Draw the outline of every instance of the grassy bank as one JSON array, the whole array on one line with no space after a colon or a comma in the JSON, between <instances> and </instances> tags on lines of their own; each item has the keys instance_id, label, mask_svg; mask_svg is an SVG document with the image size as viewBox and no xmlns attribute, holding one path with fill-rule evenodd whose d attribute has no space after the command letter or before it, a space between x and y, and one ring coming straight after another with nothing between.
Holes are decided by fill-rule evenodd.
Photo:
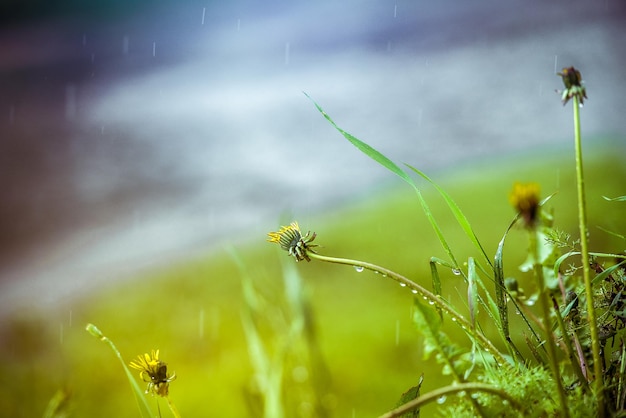
<instances>
[{"instance_id":1,"label":"grassy bank","mask_svg":"<svg viewBox=\"0 0 626 418\"><path fill-rule=\"evenodd\" d=\"M0 366L3 416L41 416L56 390L67 389L73 416L139 416L129 384L110 350L84 331L85 323L95 323L115 343L127 362L137 355L158 348L170 371L175 371L178 379L171 383L170 394L183 417L245 417L263 393L254 379L255 367L249 349L259 348L244 331L246 311L254 322L271 360L286 346L294 350L281 363L291 391L301 391L301 397L284 395L282 399L299 403L303 416L310 412L304 399L314 393L313 386L323 387L321 402L331 417L374 417L392 408L402 394L424 374L423 392L447 383L439 379L441 366L422 358L422 343L410 318L413 295L395 283L367 271L358 273L353 268L316 263L280 264L288 258L260 237L251 237L248 245L220 250L206 256L122 282L51 312L18 312L2 328L2 348ZM325 212L300 227L316 231L319 253L367 260L394 270L430 288L429 258L446 256L422 212L413 192L390 175L389 189L378 191L375 198L356 201L351 205ZM539 182L544 196L557 192L548 205L554 209L556 227L576 236L576 188L570 149L472 163L449 172L429 173L459 203L489 255L495 254L497 245L514 215L507 198L514 181ZM625 242L594 227L598 226L624 234L626 218L618 203L607 201L601 197L623 195L626 178L623 141L588 150L585 162L591 246L596 251L624 250ZM424 183L424 196L461 261L476 253L438 194ZM506 244L505 271L513 274L526 257L527 240L522 231L513 231ZM453 273L442 272L443 295L462 304L468 287ZM285 294L284 270L293 267L300 277L289 282L305 296L295 308ZM292 319L300 315L308 321L308 341L286 339ZM244 300L241 281L247 277L255 291ZM532 289L531 277L519 285ZM164 416L170 416L164 403L160 404ZM237 266L233 251L244 266Z\"/></svg>"}]
</instances>

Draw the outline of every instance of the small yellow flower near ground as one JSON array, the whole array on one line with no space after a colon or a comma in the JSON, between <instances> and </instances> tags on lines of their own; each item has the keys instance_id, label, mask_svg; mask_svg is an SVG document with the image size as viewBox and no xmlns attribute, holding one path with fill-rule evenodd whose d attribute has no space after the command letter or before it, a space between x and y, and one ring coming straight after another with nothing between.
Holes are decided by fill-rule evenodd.
<instances>
[{"instance_id":1,"label":"small yellow flower near ground","mask_svg":"<svg viewBox=\"0 0 626 418\"><path fill-rule=\"evenodd\" d=\"M529 227L533 227L536 223L539 212L540 194L540 186L536 183L524 183L516 182L509 196L509 200L511 204L520 214L524 221L525 226Z\"/></svg>"},{"instance_id":2,"label":"small yellow flower near ground","mask_svg":"<svg viewBox=\"0 0 626 418\"><path fill-rule=\"evenodd\" d=\"M299 227L298 223L294 221L288 226L282 226L278 232L272 232L268 233L268 242L277 243L286 251L298 261L306 260L307 261L311 261L307 251L315 252L310 248L318 245L310 244L316 238L316 233L311 234L310 231L303 237Z\"/></svg>"},{"instance_id":3,"label":"small yellow flower near ground","mask_svg":"<svg viewBox=\"0 0 626 418\"><path fill-rule=\"evenodd\" d=\"M145 353L143 356L139 355L136 360L130 362L128 366L140 371L140 376L144 382L149 383L145 393L155 394L164 397L168 396L169 387L169 383L176 379L176 374L174 373L170 376L167 371L167 365L159 359L159 350L152 350L151 354Z\"/></svg>"}]
</instances>

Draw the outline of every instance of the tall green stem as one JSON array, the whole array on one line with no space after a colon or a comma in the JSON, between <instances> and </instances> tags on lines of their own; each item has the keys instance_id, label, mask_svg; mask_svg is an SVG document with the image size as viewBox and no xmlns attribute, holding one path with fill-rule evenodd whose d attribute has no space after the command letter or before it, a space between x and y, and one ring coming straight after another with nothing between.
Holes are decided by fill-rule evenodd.
<instances>
[{"instance_id":1,"label":"tall green stem","mask_svg":"<svg viewBox=\"0 0 626 418\"><path fill-rule=\"evenodd\" d=\"M503 366L508 366L509 364L503 356L491 342L491 341L482 334L476 331L467 320L446 303L443 299L437 296L420 285L401 275L383 267L373 264L357 260L324 256L311 251L307 253L310 258L337 264L349 265L361 270L364 269L370 270L380 274L384 277L388 277L398 282L409 289L414 293L420 295L431 304L436 306L449 315L453 321L459 324L465 332L469 334L479 342L485 350L492 354L498 363Z\"/></svg>"},{"instance_id":2,"label":"tall green stem","mask_svg":"<svg viewBox=\"0 0 626 418\"><path fill-rule=\"evenodd\" d=\"M579 97L574 95L573 100L574 126L577 186L580 239L584 286L585 286L586 300L592 346L592 353L594 365L595 382L595 386L598 405L598 416L604 416L604 404L602 364L600 353L600 348L594 303L594 294L592 286L590 268L590 261L588 247L588 238L586 206L584 182L582 154L582 144L580 130Z\"/></svg>"},{"instance_id":3,"label":"tall green stem","mask_svg":"<svg viewBox=\"0 0 626 418\"><path fill-rule=\"evenodd\" d=\"M530 252L534 257L533 271L539 290L539 296L543 317L543 321L546 337L546 342L549 360L549 364L556 384L563 415L565 418L569 418L569 411L567 403L567 399L564 390L559 367L555 342L551 331L550 310L550 305L548 293L545 283L543 272L543 268L539 256L539 250L537 236L538 231L534 228L529 231L530 245Z\"/></svg>"}]
</instances>

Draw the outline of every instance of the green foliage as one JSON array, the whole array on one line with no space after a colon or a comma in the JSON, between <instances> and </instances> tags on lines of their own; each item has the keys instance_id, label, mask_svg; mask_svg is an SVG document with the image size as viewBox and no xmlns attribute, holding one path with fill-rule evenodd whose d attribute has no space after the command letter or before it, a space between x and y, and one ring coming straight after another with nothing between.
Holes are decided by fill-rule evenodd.
<instances>
[{"instance_id":1,"label":"green foliage","mask_svg":"<svg viewBox=\"0 0 626 418\"><path fill-rule=\"evenodd\" d=\"M553 214L544 210L544 205L553 195L539 203L538 187L520 187L512 200L522 216L529 238L529 249L526 260L518 267L522 273L532 273L537 283L536 293L527 298L520 289L515 278L505 278L503 264L505 238L518 219L509 225L497 248L494 264L490 260L467 218L449 194L418 169L407 165L410 169L435 187L452 212L457 222L489 266L489 270L481 269L494 284L495 301L480 279L474 259L470 256L463 272L442 230L416 184L404 170L378 151L339 127L317 103L313 102L322 115L348 140L366 155L400 177L414 188L424 212L451 262L432 258L430 263L433 286L437 297L441 297L441 280L436 265L446 265L465 279L468 285L467 302L472 332L468 332L466 321L461 319L456 308L439 302L422 291L415 299L413 317L415 325L424 338L424 355L426 359L434 353L438 362L443 365L442 375L450 375L457 384L465 383L469 377L503 390L521 408L512 408L508 399L479 391L468 395L464 390L458 397L462 402L452 402L440 412L445 416L540 416L587 417L611 411L620 416L626 408L626 397L622 388L625 376L622 360L626 359L626 289L621 261L605 267L594 261L596 275L592 282L587 278L586 249L587 236L582 241L584 279L572 276L579 269L573 266L565 276L559 268L564 260L579 253L567 234L557 231L553 225ZM477 341L487 337L477 319L478 306L484 306L490 319L496 323L503 341L514 355L510 357L514 372L503 364L495 365L488 360L491 356L502 357L499 353L478 351ZM533 365L516 347L510 337L508 314L509 300L523 319L534 339L524 336L537 363ZM454 343L442 329L442 320L447 316L459 323L472 342L471 349ZM610 373L607 377L600 372L598 353L598 343L604 351L610 338L612 348ZM567 297L579 292L584 280L588 311ZM579 178L579 212L584 213L584 193L580 193L582 182L579 170ZM350 260L339 261L330 257L315 257L325 261L358 265ZM538 316L530 310L536 299L542 309ZM601 308L599 325L595 323L595 307ZM397 274L383 268L371 268L375 271L388 273L392 277ZM437 307L437 311L421 302L421 297ZM557 296L565 307L562 315L558 307ZM538 336L535 326L546 335L542 341ZM562 256L560 250L568 245L572 249ZM601 292L593 292L591 285L602 288ZM594 364L595 378L590 373L590 364ZM626 258L616 254L609 254L614 259ZM593 379L595 383L593 392L588 384ZM587 328L583 323L579 318L587 318ZM397 416L393 410L384 416ZM597 259L608 255L595 253ZM575 135L579 145L579 129ZM417 399L406 404L419 403ZM534 327L527 317L533 318ZM596 326L601 332L596 336ZM581 233L587 230L581 225Z\"/></svg>"},{"instance_id":2,"label":"green foliage","mask_svg":"<svg viewBox=\"0 0 626 418\"><path fill-rule=\"evenodd\" d=\"M132 389L142 418L149 418L152 416L152 412L146 400L146 397L144 392L139 386L135 378L127 366L120 352L112 341L107 337L93 324L89 323L86 327L86 331L109 346L119 360Z\"/></svg>"},{"instance_id":3,"label":"green foliage","mask_svg":"<svg viewBox=\"0 0 626 418\"><path fill-rule=\"evenodd\" d=\"M423 382L423 374L419 380L418 384L410 388L404 393L402 395L399 401L396 406L399 407L412 401L419 397L420 395L421 386ZM411 411L409 411L401 415L401 418L419 418L420 414L420 409L416 408Z\"/></svg>"}]
</instances>

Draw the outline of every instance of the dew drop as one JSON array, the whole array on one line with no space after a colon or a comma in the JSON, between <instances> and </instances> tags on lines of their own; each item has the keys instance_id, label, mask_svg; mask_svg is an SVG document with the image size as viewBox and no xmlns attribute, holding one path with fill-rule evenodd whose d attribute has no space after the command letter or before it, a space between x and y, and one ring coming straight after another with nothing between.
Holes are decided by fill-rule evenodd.
<instances>
[{"instance_id":1,"label":"dew drop","mask_svg":"<svg viewBox=\"0 0 626 418\"><path fill-rule=\"evenodd\" d=\"M429 300L428 304L429 302L429 305L433 305L436 303L432 300Z\"/></svg>"},{"instance_id":2,"label":"dew drop","mask_svg":"<svg viewBox=\"0 0 626 418\"><path fill-rule=\"evenodd\" d=\"M453 317L450 319L454 322L455 322L458 320L454 317Z\"/></svg>"},{"instance_id":3,"label":"dew drop","mask_svg":"<svg viewBox=\"0 0 626 418\"><path fill-rule=\"evenodd\" d=\"M446 400L447 399L445 395L443 396L442 396L437 399L437 403L439 404L443 404Z\"/></svg>"},{"instance_id":4,"label":"dew drop","mask_svg":"<svg viewBox=\"0 0 626 418\"><path fill-rule=\"evenodd\" d=\"M479 393L475 392L470 395L472 397L470 398L477 399L479 398Z\"/></svg>"},{"instance_id":5,"label":"dew drop","mask_svg":"<svg viewBox=\"0 0 626 418\"><path fill-rule=\"evenodd\" d=\"M364 269L364 267L360 266L354 266L355 271L358 272L362 272Z\"/></svg>"},{"instance_id":6,"label":"dew drop","mask_svg":"<svg viewBox=\"0 0 626 418\"><path fill-rule=\"evenodd\" d=\"M401 288L402 287L406 287L406 284L404 283L400 283Z\"/></svg>"},{"instance_id":7,"label":"dew drop","mask_svg":"<svg viewBox=\"0 0 626 418\"><path fill-rule=\"evenodd\" d=\"M410 291L414 294L417 294L419 292L417 290L413 289Z\"/></svg>"},{"instance_id":8,"label":"dew drop","mask_svg":"<svg viewBox=\"0 0 626 418\"><path fill-rule=\"evenodd\" d=\"M452 269L452 272L453 274L459 276L457 275L461 275L461 271L462 270L458 269L454 268L456 269Z\"/></svg>"}]
</instances>

